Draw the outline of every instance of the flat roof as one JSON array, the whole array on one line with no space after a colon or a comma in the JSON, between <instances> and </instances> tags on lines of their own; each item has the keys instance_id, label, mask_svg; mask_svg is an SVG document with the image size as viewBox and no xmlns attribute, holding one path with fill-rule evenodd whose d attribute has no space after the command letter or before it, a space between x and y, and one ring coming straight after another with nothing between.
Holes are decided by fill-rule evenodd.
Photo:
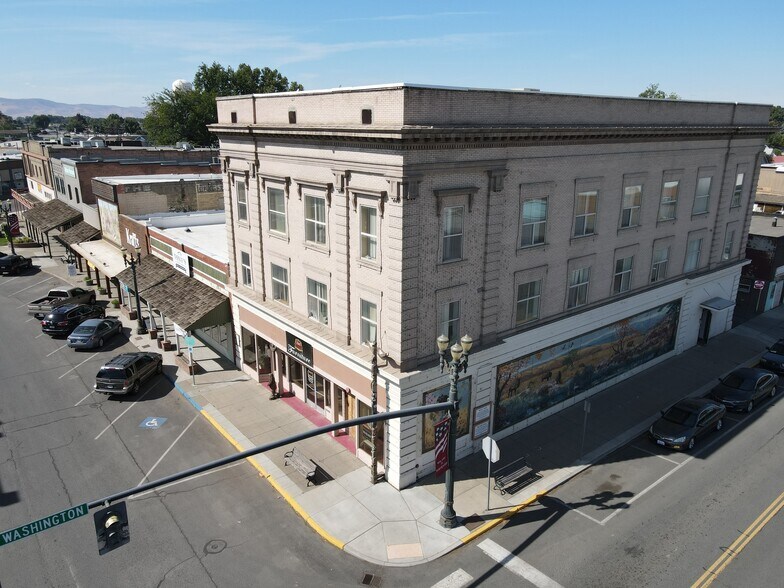
<instances>
[{"instance_id":1,"label":"flat roof","mask_svg":"<svg viewBox=\"0 0 784 588\"><path fill-rule=\"evenodd\" d=\"M178 182L181 180L188 181L222 180L223 175L218 173L200 174L189 173L191 174L160 174L138 175L124 176L96 177L92 179L112 185L124 185L148 183L155 183ZM191 164L196 162L187 162Z\"/></svg>"},{"instance_id":2,"label":"flat roof","mask_svg":"<svg viewBox=\"0 0 784 588\"><path fill-rule=\"evenodd\" d=\"M157 231L173 240L183 244L211 258L224 263L229 263L227 235L225 222L206 225L198 225L187 227L164 228L149 226L150 231Z\"/></svg>"},{"instance_id":3,"label":"flat roof","mask_svg":"<svg viewBox=\"0 0 784 588\"><path fill-rule=\"evenodd\" d=\"M784 237L784 216L778 215L771 215L769 216L756 214L752 215L749 234L777 238ZM777 220L777 226L773 226L773 220Z\"/></svg>"}]
</instances>

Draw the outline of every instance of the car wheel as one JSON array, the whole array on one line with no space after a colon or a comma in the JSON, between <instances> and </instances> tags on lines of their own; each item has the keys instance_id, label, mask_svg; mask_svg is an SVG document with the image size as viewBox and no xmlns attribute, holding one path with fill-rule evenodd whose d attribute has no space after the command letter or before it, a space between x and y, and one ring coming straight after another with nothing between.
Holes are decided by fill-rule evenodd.
<instances>
[{"instance_id":1,"label":"car wheel","mask_svg":"<svg viewBox=\"0 0 784 588\"><path fill-rule=\"evenodd\" d=\"M777 387L774 385L771 389L770 393L770 397L772 398L776 395L777 391Z\"/></svg>"},{"instance_id":2,"label":"car wheel","mask_svg":"<svg viewBox=\"0 0 784 588\"><path fill-rule=\"evenodd\" d=\"M132 388L130 392L133 396L134 395L138 394L140 389L140 385L139 381L137 381Z\"/></svg>"},{"instance_id":3,"label":"car wheel","mask_svg":"<svg viewBox=\"0 0 784 588\"><path fill-rule=\"evenodd\" d=\"M693 448L695 444L695 440L693 436L689 441L687 447L689 450L693 449Z\"/></svg>"},{"instance_id":4,"label":"car wheel","mask_svg":"<svg viewBox=\"0 0 784 588\"><path fill-rule=\"evenodd\" d=\"M156 374L161 374L162 372L162 360L160 363L159 361L156 367Z\"/></svg>"},{"instance_id":5,"label":"car wheel","mask_svg":"<svg viewBox=\"0 0 784 588\"><path fill-rule=\"evenodd\" d=\"M716 424L716 430L719 431L722 429L723 425L723 420L721 419L719 419Z\"/></svg>"},{"instance_id":6,"label":"car wheel","mask_svg":"<svg viewBox=\"0 0 784 588\"><path fill-rule=\"evenodd\" d=\"M89 304L94 304L96 300L96 299L95 295L91 295L89 299Z\"/></svg>"},{"instance_id":7,"label":"car wheel","mask_svg":"<svg viewBox=\"0 0 784 588\"><path fill-rule=\"evenodd\" d=\"M104 344L104 339L102 338L101 337L98 341L97 347L102 348Z\"/></svg>"},{"instance_id":8,"label":"car wheel","mask_svg":"<svg viewBox=\"0 0 784 588\"><path fill-rule=\"evenodd\" d=\"M748 413L752 412L754 405L753 400L749 400L749 401L746 406L745 411Z\"/></svg>"}]
</instances>

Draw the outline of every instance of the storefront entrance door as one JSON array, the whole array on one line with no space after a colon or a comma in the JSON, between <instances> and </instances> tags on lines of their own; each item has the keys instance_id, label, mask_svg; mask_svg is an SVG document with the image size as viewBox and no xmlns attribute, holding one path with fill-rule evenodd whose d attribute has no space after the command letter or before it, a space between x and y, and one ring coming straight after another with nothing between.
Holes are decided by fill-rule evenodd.
<instances>
[{"instance_id":1,"label":"storefront entrance door","mask_svg":"<svg viewBox=\"0 0 784 588\"><path fill-rule=\"evenodd\" d=\"M331 408L331 382L311 369L306 368L306 399L307 403L313 406L326 415L332 421Z\"/></svg>"}]
</instances>

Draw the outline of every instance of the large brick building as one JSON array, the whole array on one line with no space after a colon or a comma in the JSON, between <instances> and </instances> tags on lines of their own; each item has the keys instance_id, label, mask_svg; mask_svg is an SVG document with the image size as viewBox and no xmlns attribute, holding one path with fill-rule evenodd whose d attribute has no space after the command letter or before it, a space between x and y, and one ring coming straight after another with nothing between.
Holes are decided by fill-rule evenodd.
<instances>
[{"instance_id":1,"label":"large brick building","mask_svg":"<svg viewBox=\"0 0 784 588\"><path fill-rule=\"evenodd\" d=\"M739 278L770 107L758 105L596 97L529 92L391 85L373 87L219 98L217 125L223 169L238 364L263 380L272 372L279 384L334 422L370 412L370 353L366 342L375 338L387 359L381 362L379 407L391 410L432 402L447 391L449 377L438 370L435 338L444 332L453 342L465 332L475 340L467 373L461 378L458 458L478 450L486 433L502 437L731 327L731 313ZM401 488L433 470L433 418L390 421L377 441L389 483ZM372 445L368 429L352 434L361 457Z\"/></svg>"}]
</instances>

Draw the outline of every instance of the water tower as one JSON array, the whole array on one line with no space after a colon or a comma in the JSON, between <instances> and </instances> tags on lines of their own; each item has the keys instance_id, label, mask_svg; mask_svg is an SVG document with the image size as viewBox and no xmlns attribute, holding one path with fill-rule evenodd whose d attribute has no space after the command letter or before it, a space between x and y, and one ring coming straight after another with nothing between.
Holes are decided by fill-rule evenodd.
<instances>
[{"instance_id":1,"label":"water tower","mask_svg":"<svg viewBox=\"0 0 784 588\"><path fill-rule=\"evenodd\" d=\"M172 91L176 91L180 90L185 91L191 91L193 88L192 83L182 79L178 79L171 83L173 84L171 86Z\"/></svg>"}]
</instances>

